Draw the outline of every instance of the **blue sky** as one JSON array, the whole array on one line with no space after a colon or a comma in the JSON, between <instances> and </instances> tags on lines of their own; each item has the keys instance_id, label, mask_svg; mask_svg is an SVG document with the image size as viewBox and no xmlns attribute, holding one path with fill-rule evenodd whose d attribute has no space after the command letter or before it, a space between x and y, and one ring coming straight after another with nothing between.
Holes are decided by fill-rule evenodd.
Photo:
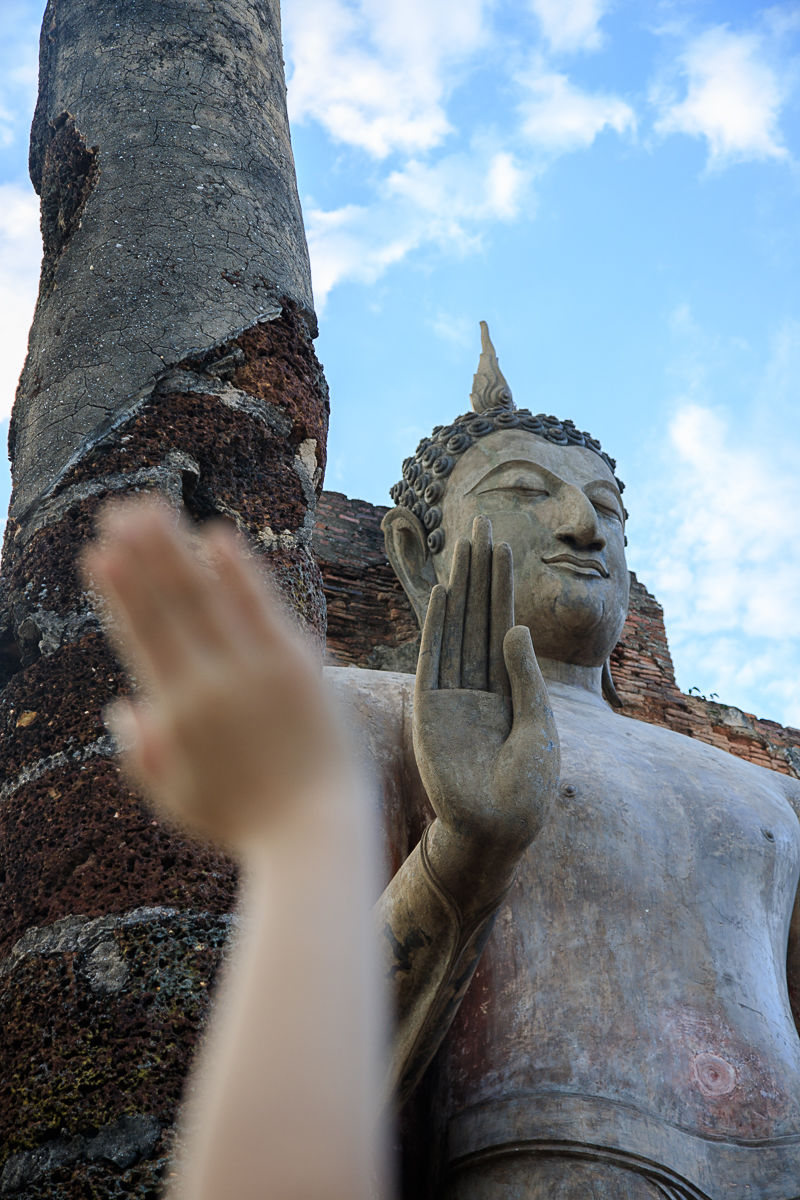
<instances>
[{"instance_id":1,"label":"blue sky","mask_svg":"<svg viewBox=\"0 0 800 1200\"><path fill-rule=\"evenodd\" d=\"M800 3L761 5L726 0L283 0L283 24L293 137L321 327L318 349L331 387L333 412L326 486L382 504L418 438L466 409L479 346L478 320L488 319L505 375L520 406L570 417L612 452L628 485L630 564L664 606L679 683L761 715L800 726L800 286ZM27 134L35 96L39 1L1 0L6 38L0 53L0 420L7 419L35 297L39 255L37 206L26 175Z\"/></svg>"}]
</instances>

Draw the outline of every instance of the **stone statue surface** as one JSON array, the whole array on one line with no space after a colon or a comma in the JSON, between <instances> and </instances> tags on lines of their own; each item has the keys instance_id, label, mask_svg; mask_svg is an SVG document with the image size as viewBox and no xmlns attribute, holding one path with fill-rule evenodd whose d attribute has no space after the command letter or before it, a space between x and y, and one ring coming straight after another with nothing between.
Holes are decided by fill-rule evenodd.
<instances>
[{"instance_id":1,"label":"stone statue surface","mask_svg":"<svg viewBox=\"0 0 800 1200\"><path fill-rule=\"evenodd\" d=\"M424 626L417 676L336 668L330 675L356 713L383 792L387 857L394 872L378 907L398 1012L391 1085L406 1100L422 1080L429 1100L430 1194L444 1200L530 1200L537 1198L796 1200L800 1195L800 906L800 783L663 728L615 712L607 660L625 621L628 591L621 484L598 444L568 423L515 410L484 328L484 350L473 390L474 414L436 431L406 465L384 525L389 557Z\"/></svg>"}]
</instances>

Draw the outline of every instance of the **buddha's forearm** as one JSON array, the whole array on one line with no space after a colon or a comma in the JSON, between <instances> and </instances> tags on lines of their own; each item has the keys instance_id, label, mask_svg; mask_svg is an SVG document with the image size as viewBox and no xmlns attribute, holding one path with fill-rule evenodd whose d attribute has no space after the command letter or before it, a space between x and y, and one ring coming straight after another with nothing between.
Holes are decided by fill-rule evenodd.
<instances>
[{"instance_id":1,"label":"buddha's forearm","mask_svg":"<svg viewBox=\"0 0 800 1200\"><path fill-rule=\"evenodd\" d=\"M486 871L468 878L464 848L444 830L438 818L423 834L423 838L390 883L376 907L383 946L387 978L394 997L396 1019L386 1092L402 1103L415 1088L449 1028L466 991L492 927L495 914L513 878L513 868L499 871L494 879ZM452 886L457 878L461 886Z\"/></svg>"}]
</instances>

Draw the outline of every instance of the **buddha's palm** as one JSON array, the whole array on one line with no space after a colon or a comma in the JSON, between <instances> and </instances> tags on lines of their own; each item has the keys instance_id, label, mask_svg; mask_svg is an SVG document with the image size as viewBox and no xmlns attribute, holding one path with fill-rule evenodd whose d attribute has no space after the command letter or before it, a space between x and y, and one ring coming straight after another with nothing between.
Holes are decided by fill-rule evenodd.
<instances>
[{"instance_id":1,"label":"buddha's palm","mask_svg":"<svg viewBox=\"0 0 800 1200\"><path fill-rule=\"evenodd\" d=\"M465 850L469 845L485 859L511 866L535 836L547 814L557 784L559 768L558 735L527 627L513 625L513 574L510 548L504 543L492 548L490 522L483 516L475 520L472 543L463 538L455 549L449 586L434 588L424 626L415 692L414 747L423 783L440 822Z\"/></svg>"}]
</instances>

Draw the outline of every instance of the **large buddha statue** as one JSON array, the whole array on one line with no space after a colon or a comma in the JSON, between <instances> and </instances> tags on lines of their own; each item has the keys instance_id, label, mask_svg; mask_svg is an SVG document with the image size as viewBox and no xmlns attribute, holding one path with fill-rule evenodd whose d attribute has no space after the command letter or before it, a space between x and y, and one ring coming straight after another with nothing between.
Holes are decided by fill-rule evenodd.
<instances>
[{"instance_id":1,"label":"large buddha statue","mask_svg":"<svg viewBox=\"0 0 800 1200\"><path fill-rule=\"evenodd\" d=\"M394 873L380 902L380 921L398 1013L391 1085L404 1100L422 1088L430 1099L430 1194L440 1200L520 1200L597 1197L606 1200L796 1200L800 1195L800 1041L789 993L800 999L800 911L796 902L800 861L800 783L673 732L634 720L617 711L607 662L625 619L628 596L623 503L613 461L571 424L515 408L484 328L484 349L473 391L474 412L433 433L406 464L384 527L389 557L424 626L417 676L344 669L330 672L357 713L383 792L388 857Z\"/></svg>"}]
</instances>

